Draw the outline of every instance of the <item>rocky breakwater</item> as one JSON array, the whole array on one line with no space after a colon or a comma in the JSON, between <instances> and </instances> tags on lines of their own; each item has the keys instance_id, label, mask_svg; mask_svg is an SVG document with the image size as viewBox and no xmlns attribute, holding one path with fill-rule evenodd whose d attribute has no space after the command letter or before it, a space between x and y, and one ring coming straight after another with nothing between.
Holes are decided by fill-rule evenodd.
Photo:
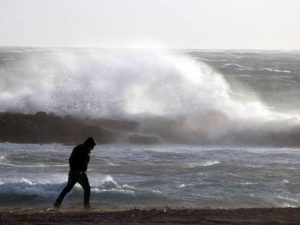
<instances>
[{"instance_id":1,"label":"rocky breakwater","mask_svg":"<svg viewBox=\"0 0 300 225\"><path fill-rule=\"evenodd\" d=\"M95 124L90 120L84 120L69 116L60 117L53 114L47 114L44 112L39 112L35 114L4 113L0 113L0 141L3 142L26 143L54 143L52 142L68 144L74 144L88 136L94 136L98 143L109 143L114 141L115 137L114 133L106 129L102 128L99 124Z\"/></svg>"},{"instance_id":2,"label":"rocky breakwater","mask_svg":"<svg viewBox=\"0 0 300 225\"><path fill-rule=\"evenodd\" d=\"M20 113L0 112L0 142L25 143L52 143L77 144L88 136L93 136L99 144L103 144L119 142L138 144L158 144L159 142L158 138L145 136L147 135L141 136L136 134L139 124L135 121L122 119L118 120L100 118L102 119L79 118L68 115L62 117L54 114L48 114L44 112L38 112L35 114L24 114Z\"/></svg>"}]
</instances>

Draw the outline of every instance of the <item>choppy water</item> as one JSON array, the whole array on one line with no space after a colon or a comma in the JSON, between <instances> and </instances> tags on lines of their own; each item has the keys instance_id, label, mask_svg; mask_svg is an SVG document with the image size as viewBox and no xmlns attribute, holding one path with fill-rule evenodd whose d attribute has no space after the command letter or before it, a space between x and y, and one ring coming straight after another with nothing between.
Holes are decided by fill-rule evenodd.
<instances>
[{"instance_id":1,"label":"choppy water","mask_svg":"<svg viewBox=\"0 0 300 225\"><path fill-rule=\"evenodd\" d=\"M222 147L182 146L178 145L166 146L98 145L92 153L88 174L92 189L91 201L93 205L106 206L132 207L137 206L184 206L221 208L226 207L279 207L300 206L300 149L284 148L238 148ZM66 183L68 170L68 158L73 146L65 146L57 144L41 145L1 143L0 148L0 190L1 206L12 206L17 207L24 206L50 206ZM80 186L76 186L66 198L63 204L71 206L81 205L83 198L83 192Z\"/></svg>"}]
</instances>

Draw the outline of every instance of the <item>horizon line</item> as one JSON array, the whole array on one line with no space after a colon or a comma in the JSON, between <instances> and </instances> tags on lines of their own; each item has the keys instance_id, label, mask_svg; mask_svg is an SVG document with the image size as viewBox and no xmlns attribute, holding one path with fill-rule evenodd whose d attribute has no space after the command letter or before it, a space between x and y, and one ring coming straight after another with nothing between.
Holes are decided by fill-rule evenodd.
<instances>
[{"instance_id":1,"label":"horizon line","mask_svg":"<svg viewBox=\"0 0 300 225\"><path fill-rule=\"evenodd\" d=\"M98 46L34 46L14 45L0 45L0 48L47 48L62 49L66 48L67 49L87 49L91 48L96 49L142 49L149 50L147 49L167 50L185 50L190 51L194 50L211 51L300 51L300 49L273 49L245 48L177 48L173 47L169 48L160 47L154 48L156 47L126 47Z\"/></svg>"}]
</instances>

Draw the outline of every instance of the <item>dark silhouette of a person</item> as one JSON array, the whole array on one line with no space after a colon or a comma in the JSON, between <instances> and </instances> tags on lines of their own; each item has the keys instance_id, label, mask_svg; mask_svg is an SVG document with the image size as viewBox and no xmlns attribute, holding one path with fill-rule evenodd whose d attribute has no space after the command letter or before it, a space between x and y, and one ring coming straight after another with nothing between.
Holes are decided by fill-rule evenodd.
<instances>
[{"instance_id":1,"label":"dark silhouette of a person","mask_svg":"<svg viewBox=\"0 0 300 225\"><path fill-rule=\"evenodd\" d=\"M60 208L60 206L66 194L71 191L71 190L77 182L81 185L84 190L84 208L89 210L90 206L89 202L90 198L90 185L86 173L90 157L90 151L93 150L93 149L96 144L93 138L89 136L89 138L85 140L83 144L77 145L73 150L70 156L69 160L70 172L69 170L68 180L67 184L58 197L55 202L54 205L55 208Z\"/></svg>"}]
</instances>

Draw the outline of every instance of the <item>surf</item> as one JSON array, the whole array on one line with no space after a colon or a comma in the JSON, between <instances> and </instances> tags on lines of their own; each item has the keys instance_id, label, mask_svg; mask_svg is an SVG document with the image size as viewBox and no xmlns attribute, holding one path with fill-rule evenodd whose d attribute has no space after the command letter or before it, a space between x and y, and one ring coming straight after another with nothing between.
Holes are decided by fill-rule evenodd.
<instances>
[{"instance_id":1,"label":"surf","mask_svg":"<svg viewBox=\"0 0 300 225\"><path fill-rule=\"evenodd\" d=\"M277 112L270 109L257 97L245 97L237 99L233 90L222 74L202 61L197 61L183 52L167 50L111 49L44 49L40 51L7 52L11 60L1 64L0 76L1 81L0 102L2 112L33 113L41 111L62 116L70 115L82 118L94 118L129 119L138 121L139 125L136 131L142 134L149 134L157 136L164 141L171 142L202 144L255 145L299 145L298 137L300 133L299 120L297 116Z\"/></svg>"}]
</instances>

